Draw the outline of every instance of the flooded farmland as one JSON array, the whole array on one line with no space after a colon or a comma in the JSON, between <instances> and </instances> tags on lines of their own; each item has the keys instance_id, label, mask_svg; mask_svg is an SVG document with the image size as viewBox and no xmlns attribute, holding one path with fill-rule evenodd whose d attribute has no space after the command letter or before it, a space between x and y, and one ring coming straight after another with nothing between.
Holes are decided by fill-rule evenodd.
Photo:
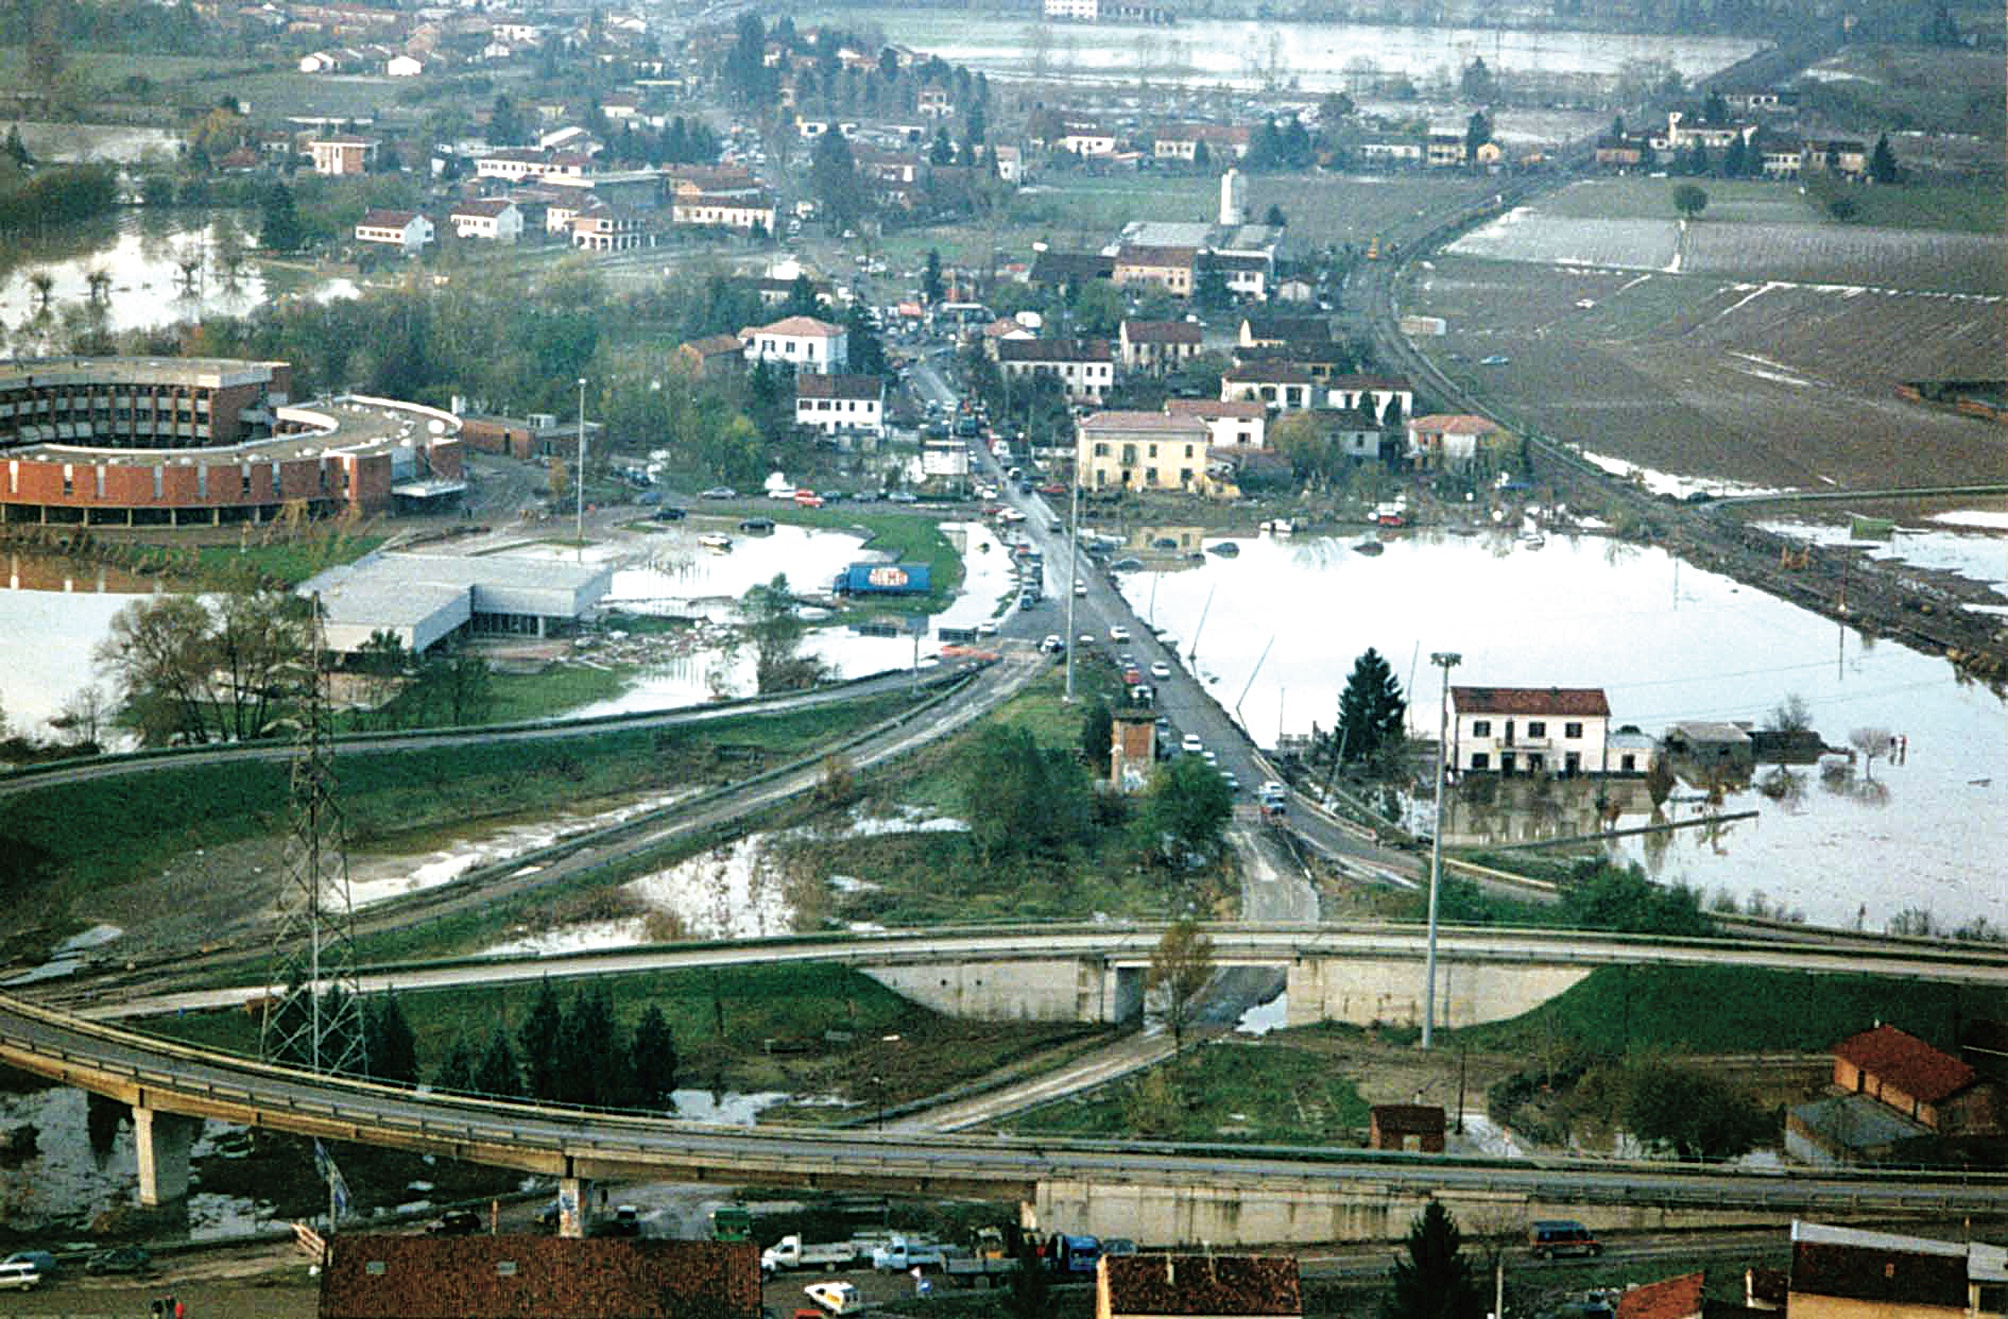
<instances>
[{"instance_id":1,"label":"flooded farmland","mask_svg":"<svg viewBox=\"0 0 2008 1319\"><path fill-rule=\"evenodd\" d=\"M1984 860L1995 853L2008 783L2008 722L2000 695L1958 679L1945 661L1859 635L1731 580L1681 564L1666 554L1586 536L1528 549L1513 538L1423 533L1392 539L1378 557L1356 554L1349 539L1243 540L1240 555L1176 573L1122 575L1125 597L1179 636L1199 652L1191 666L1262 744L1335 721L1337 696L1354 659L1370 645L1382 651L1409 692L1414 731L1432 737L1440 689L1425 656L1436 649L1463 653L1454 681L1470 685L1603 687L1614 722L1658 735L1675 720L1761 720L1788 694L1802 696L1827 744L1846 747L1852 729L1879 725L1909 738L1906 763L1874 766L1875 789L1827 784L1808 766L1775 799L1750 788L1733 792L1707 813L1755 811L1757 817L1722 827L1611 843L1612 855L1648 864L1655 876L1746 899L1754 892L1823 923L1880 925L1900 910L1923 907L1948 927L1983 917L1996 928L2008 925L2008 896ZM1692 819L1695 802L1672 806ZM1554 834L1567 813L1558 802Z\"/></svg>"}]
</instances>

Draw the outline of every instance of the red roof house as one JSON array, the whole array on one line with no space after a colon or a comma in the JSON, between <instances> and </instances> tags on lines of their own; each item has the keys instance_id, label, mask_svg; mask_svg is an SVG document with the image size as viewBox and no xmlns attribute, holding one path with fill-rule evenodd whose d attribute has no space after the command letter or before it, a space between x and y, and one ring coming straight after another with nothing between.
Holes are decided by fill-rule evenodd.
<instances>
[{"instance_id":1,"label":"red roof house","mask_svg":"<svg viewBox=\"0 0 2008 1319\"><path fill-rule=\"evenodd\" d=\"M1846 1038L1834 1047L1834 1085L1869 1096L1940 1134L1982 1134L1999 1128L1999 1099L1994 1086L1981 1083L1976 1071L1966 1063L1891 1025L1879 1024L1872 1029Z\"/></svg>"},{"instance_id":2,"label":"red roof house","mask_svg":"<svg viewBox=\"0 0 2008 1319\"><path fill-rule=\"evenodd\" d=\"M330 1238L329 1257L321 1275L319 1319L752 1319L760 1313L761 1297L757 1247L750 1244L654 1239L568 1239L540 1236L473 1236L457 1238L346 1233Z\"/></svg>"},{"instance_id":3,"label":"red roof house","mask_svg":"<svg viewBox=\"0 0 2008 1319\"><path fill-rule=\"evenodd\" d=\"M1704 1274L1698 1272L1632 1288L1622 1294L1617 1307L1618 1319L1699 1319L1703 1312L1703 1296Z\"/></svg>"}]
</instances>

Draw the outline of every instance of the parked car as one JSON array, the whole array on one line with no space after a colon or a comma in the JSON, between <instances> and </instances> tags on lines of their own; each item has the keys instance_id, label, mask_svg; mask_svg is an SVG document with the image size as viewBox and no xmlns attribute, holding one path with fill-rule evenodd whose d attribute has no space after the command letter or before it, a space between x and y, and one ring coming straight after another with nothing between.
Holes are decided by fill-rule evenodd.
<instances>
[{"instance_id":1,"label":"parked car","mask_svg":"<svg viewBox=\"0 0 2008 1319\"><path fill-rule=\"evenodd\" d=\"M15 1252L6 1256L4 1261L0 1261L0 1266L21 1264L32 1265L45 1278L54 1275L58 1270L58 1262L54 1254L48 1251L28 1250Z\"/></svg>"},{"instance_id":2,"label":"parked car","mask_svg":"<svg viewBox=\"0 0 2008 1319\"><path fill-rule=\"evenodd\" d=\"M27 1262L0 1262L0 1289L28 1291L38 1287L46 1275L34 1264Z\"/></svg>"},{"instance_id":3,"label":"parked car","mask_svg":"<svg viewBox=\"0 0 2008 1319\"><path fill-rule=\"evenodd\" d=\"M863 1300L856 1286L850 1282L824 1281L811 1284L804 1288L804 1293L826 1312L832 1315L852 1314L863 1308Z\"/></svg>"},{"instance_id":4,"label":"parked car","mask_svg":"<svg viewBox=\"0 0 2008 1319\"><path fill-rule=\"evenodd\" d=\"M96 1275L123 1274L137 1274L145 1272L151 1267L151 1257L147 1251L137 1246L122 1246L105 1251L91 1257L86 1263L85 1270L87 1274Z\"/></svg>"},{"instance_id":5,"label":"parked car","mask_svg":"<svg viewBox=\"0 0 2008 1319\"><path fill-rule=\"evenodd\" d=\"M918 496L911 491L901 490L895 490L886 496L891 503L910 504L918 502Z\"/></svg>"},{"instance_id":6,"label":"parked car","mask_svg":"<svg viewBox=\"0 0 2008 1319\"><path fill-rule=\"evenodd\" d=\"M455 1236L475 1234L482 1230L483 1220L478 1213L468 1210L451 1210L428 1222L425 1227L426 1234L438 1236Z\"/></svg>"},{"instance_id":7,"label":"parked car","mask_svg":"<svg viewBox=\"0 0 2008 1319\"><path fill-rule=\"evenodd\" d=\"M1171 675L1170 665L1163 661L1156 661L1150 667L1151 677L1160 680L1168 679Z\"/></svg>"},{"instance_id":8,"label":"parked car","mask_svg":"<svg viewBox=\"0 0 2008 1319\"><path fill-rule=\"evenodd\" d=\"M1200 754L1205 750L1203 741L1197 734L1188 733L1183 736L1181 747L1182 751L1188 754Z\"/></svg>"},{"instance_id":9,"label":"parked car","mask_svg":"<svg viewBox=\"0 0 2008 1319\"><path fill-rule=\"evenodd\" d=\"M1126 643L1130 641L1131 635L1128 629L1121 625L1112 625L1108 630L1110 641L1118 643Z\"/></svg>"},{"instance_id":10,"label":"parked car","mask_svg":"<svg viewBox=\"0 0 2008 1319\"><path fill-rule=\"evenodd\" d=\"M736 489L721 486L707 489L701 492L700 498L710 500L729 500L737 497Z\"/></svg>"},{"instance_id":11,"label":"parked car","mask_svg":"<svg viewBox=\"0 0 2008 1319\"><path fill-rule=\"evenodd\" d=\"M686 510L680 507L670 506L664 506L656 509L653 515L654 520L662 522L682 521L687 515Z\"/></svg>"},{"instance_id":12,"label":"parked car","mask_svg":"<svg viewBox=\"0 0 2008 1319\"><path fill-rule=\"evenodd\" d=\"M1056 654L1063 652L1066 644L1058 634L1048 634L1040 644L1040 650L1045 653Z\"/></svg>"},{"instance_id":13,"label":"parked car","mask_svg":"<svg viewBox=\"0 0 2008 1319\"><path fill-rule=\"evenodd\" d=\"M998 635L999 627L994 620L984 620L975 625L975 634L979 637L994 637Z\"/></svg>"}]
</instances>

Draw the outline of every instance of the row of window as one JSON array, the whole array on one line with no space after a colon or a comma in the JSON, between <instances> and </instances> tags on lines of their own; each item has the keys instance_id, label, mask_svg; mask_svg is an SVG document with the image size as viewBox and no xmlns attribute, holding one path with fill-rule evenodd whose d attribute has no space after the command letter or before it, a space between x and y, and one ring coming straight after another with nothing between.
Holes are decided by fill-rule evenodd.
<instances>
[{"instance_id":1,"label":"row of window","mask_svg":"<svg viewBox=\"0 0 2008 1319\"><path fill-rule=\"evenodd\" d=\"M798 409L820 412L827 411L840 411L849 412L878 410L879 404L876 400L850 400L804 399L798 401Z\"/></svg>"},{"instance_id":2,"label":"row of window","mask_svg":"<svg viewBox=\"0 0 2008 1319\"><path fill-rule=\"evenodd\" d=\"M1530 738L1547 737L1547 722L1540 720L1529 720L1525 726L1524 735ZM1565 739L1575 740L1583 737L1583 723L1576 721L1568 721L1563 724L1563 735ZM1492 721L1483 719L1473 721L1471 731L1473 737L1488 737L1492 735Z\"/></svg>"},{"instance_id":3,"label":"row of window","mask_svg":"<svg viewBox=\"0 0 2008 1319\"><path fill-rule=\"evenodd\" d=\"M1523 767L1515 752L1501 752L1498 768L1501 773L1511 775ZM1545 772L1547 759L1540 753L1528 753L1525 757L1524 769L1529 773ZM1492 768L1490 753L1474 752L1470 755L1468 768L1475 771L1488 771ZM1582 768L1580 753L1570 752L1563 757L1563 773L1573 775L1581 772ZM1622 753L1617 771L1628 774L1638 772L1636 753Z\"/></svg>"},{"instance_id":4,"label":"row of window","mask_svg":"<svg viewBox=\"0 0 2008 1319\"><path fill-rule=\"evenodd\" d=\"M253 479L250 469L239 469L239 499L246 500L253 498ZM96 466L90 469L93 474L94 498L106 498L105 467ZM62 493L64 497L74 497L76 490L75 469L67 465L63 468ZM209 474L212 467L197 467L197 498L209 498ZM163 468L156 466L153 470L153 498L160 499L165 497ZM329 492L329 469L325 465L316 468L318 492L324 496ZM339 469L340 488L346 493L349 483L347 468ZM275 464L272 470L272 486L275 491L281 487L280 471ZM18 493L18 472L12 484L14 493Z\"/></svg>"}]
</instances>

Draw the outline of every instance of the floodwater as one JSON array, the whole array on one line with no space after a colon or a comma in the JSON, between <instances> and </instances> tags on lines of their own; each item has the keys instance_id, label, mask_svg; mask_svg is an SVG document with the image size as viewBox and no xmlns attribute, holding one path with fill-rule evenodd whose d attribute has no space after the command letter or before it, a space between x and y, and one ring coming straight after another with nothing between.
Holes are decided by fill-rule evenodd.
<instances>
[{"instance_id":1,"label":"floodwater","mask_svg":"<svg viewBox=\"0 0 2008 1319\"><path fill-rule=\"evenodd\" d=\"M766 534L741 534L726 523L733 547L720 553L697 545L697 537L713 527L685 525L664 535L643 561L615 571L606 606L633 612L697 616L721 623L737 619L736 601L748 589L784 573L796 595L826 594L834 578L851 563L884 559L856 534L782 524ZM711 648L697 649L649 667L622 695L575 712L586 717L664 709L756 693L755 658L750 648ZM955 601L932 621L932 627L967 628L998 616L998 601L1009 594L1013 573L1006 550L986 526L944 523L944 530L962 550L965 581ZM801 650L822 660L840 677L856 677L900 669L938 658L942 643L931 633L916 646L912 637L862 637L845 626L810 627Z\"/></svg>"},{"instance_id":2,"label":"floodwater","mask_svg":"<svg viewBox=\"0 0 2008 1319\"><path fill-rule=\"evenodd\" d=\"M1107 82L1134 80L1143 69L1152 83L1239 88L1285 87L1314 95L1329 90L1349 90L1362 72L1404 73L1413 78L1452 78L1475 57L1508 74L1617 76L1629 65L1664 63L1690 79L1733 64L1758 49L1761 43L1744 39L1303 22L1196 20L1169 26L1047 24L947 10L867 8L801 16L802 23L828 18L852 29L881 28L948 61L997 76Z\"/></svg>"},{"instance_id":3,"label":"floodwater","mask_svg":"<svg viewBox=\"0 0 2008 1319\"><path fill-rule=\"evenodd\" d=\"M1879 726L1908 739L1905 763L1877 762L1871 775L1829 783L1814 766L1800 767L1776 800L1753 789L1732 792L1714 809L1683 785L1668 811L1675 816L1755 810L1756 819L1610 844L1618 859L1644 861L1658 878L1797 909L1816 922L1878 929L1897 911L1922 907L1948 928L1979 918L2008 928L2008 895L1987 859L1997 854L2008 776L2008 725L2000 696L1958 678L1949 664L1890 642L1870 642L1833 622L1650 550L1598 538L1552 536L1537 550L1511 537L1418 533L1391 538L1379 557L1354 553L1355 538L1242 539L1240 555L1179 572L1123 574L1121 588L1141 614L1155 597L1155 621L1197 649L1196 672L1260 743L1334 724L1338 697L1355 658L1370 645L1386 657L1411 699L1411 733L1433 739L1440 689L1431 652L1461 653L1452 681L1462 685L1602 687L1611 701L1613 728L1630 724L1657 736L1678 719L1761 721L1786 695L1801 695L1827 744L1846 748L1852 730ZM1651 804L1626 801L1622 825L1649 820ZM1565 796L1550 809L1557 832L1572 818ZM1502 814L1474 798L1467 817Z\"/></svg>"},{"instance_id":4,"label":"floodwater","mask_svg":"<svg viewBox=\"0 0 2008 1319\"><path fill-rule=\"evenodd\" d=\"M151 158L170 164L184 142L180 134L171 129L140 126L34 122L24 121L10 126L18 128L24 146L38 161L71 163L89 160L127 165L142 163Z\"/></svg>"},{"instance_id":5,"label":"floodwater","mask_svg":"<svg viewBox=\"0 0 2008 1319\"><path fill-rule=\"evenodd\" d=\"M13 732L40 736L48 731L42 726L74 693L91 684L91 652L107 633L113 616L129 602L155 593L154 582L114 570L0 551L0 709Z\"/></svg>"}]
</instances>

